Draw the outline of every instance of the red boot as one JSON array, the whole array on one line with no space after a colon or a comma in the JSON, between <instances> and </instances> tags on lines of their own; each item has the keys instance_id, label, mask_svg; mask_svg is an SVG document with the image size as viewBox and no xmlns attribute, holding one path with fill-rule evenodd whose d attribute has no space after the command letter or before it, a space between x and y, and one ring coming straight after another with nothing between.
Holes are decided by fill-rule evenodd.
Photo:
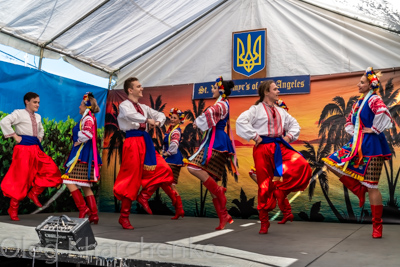
<instances>
[{"instance_id":1,"label":"red boot","mask_svg":"<svg viewBox=\"0 0 400 267\"><path fill-rule=\"evenodd\" d=\"M148 188L142 188L142 189L138 197L137 196L137 200L141 205L146 212L151 215L153 214L148 203L148 200L156 190L159 187L153 186L152 186Z\"/></svg>"},{"instance_id":2,"label":"red boot","mask_svg":"<svg viewBox=\"0 0 400 267\"><path fill-rule=\"evenodd\" d=\"M168 195L172 202L172 205L175 206L176 204L176 198L177 196L175 192L171 187L170 185L163 184L161 187L167 195Z\"/></svg>"},{"instance_id":3,"label":"red boot","mask_svg":"<svg viewBox=\"0 0 400 267\"><path fill-rule=\"evenodd\" d=\"M45 187L40 187L36 185L33 185L27 196L28 198L32 200L35 205L39 207L42 207L42 204L39 202L38 197L43 191L44 191Z\"/></svg>"},{"instance_id":4,"label":"red boot","mask_svg":"<svg viewBox=\"0 0 400 267\"><path fill-rule=\"evenodd\" d=\"M129 198L123 198L121 202L121 210L120 215L119 222L123 228L124 229L128 229L133 230L134 228L131 224L129 220L129 218L132 202Z\"/></svg>"},{"instance_id":5,"label":"red boot","mask_svg":"<svg viewBox=\"0 0 400 267\"><path fill-rule=\"evenodd\" d=\"M217 198L213 198L213 203L218 216L220 221L219 224L219 226L214 229L217 230L223 230L225 226L227 223L231 224L234 222L232 218L227 211L226 206L224 209L221 207L219 202Z\"/></svg>"},{"instance_id":6,"label":"red boot","mask_svg":"<svg viewBox=\"0 0 400 267\"><path fill-rule=\"evenodd\" d=\"M277 224L284 224L289 220L292 222L294 218L294 216L291 211L291 207L286 195L283 191L279 189L275 189L274 191L274 195L278 202L278 205L283 215L283 219Z\"/></svg>"},{"instance_id":7,"label":"red boot","mask_svg":"<svg viewBox=\"0 0 400 267\"><path fill-rule=\"evenodd\" d=\"M98 224L99 219L98 215L98 211L95 198L94 195L90 195L85 197L87 204L90 210L89 222L91 223Z\"/></svg>"},{"instance_id":8,"label":"red boot","mask_svg":"<svg viewBox=\"0 0 400 267\"><path fill-rule=\"evenodd\" d=\"M71 194L77 207L79 211L79 218L85 218L86 215L90 215L90 211L86 204L86 203L79 189L76 190L71 192Z\"/></svg>"},{"instance_id":9,"label":"red boot","mask_svg":"<svg viewBox=\"0 0 400 267\"><path fill-rule=\"evenodd\" d=\"M264 209L260 209L262 210L259 210L259 218L261 222L261 227L259 233L260 234L266 234L268 233L268 229L270 225L268 213L268 211Z\"/></svg>"},{"instance_id":10,"label":"red boot","mask_svg":"<svg viewBox=\"0 0 400 267\"><path fill-rule=\"evenodd\" d=\"M182 198L178 195L175 196L176 200L175 211L175 216L170 219L175 220L179 218L180 217L184 218L184 212L182 203L181 199Z\"/></svg>"},{"instance_id":11,"label":"red boot","mask_svg":"<svg viewBox=\"0 0 400 267\"><path fill-rule=\"evenodd\" d=\"M361 207L364 205L365 201L365 193L368 192L368 188L361 184L359 181L348 176L342 176L339 180L353 193L359 198L359 207Z\"/></svg>"},{"instance_id":12,"label":"red boot","mask_svg":"<svg viewBox=\"0 0 400 267\"><path fill-rule=\"evenodd\" d=\"M15 221L19 221L18 215L19 201L17 199L11 198L10 201L10 206L8 210L7 210L9 215L10 215L11 220Z\"/></svg>"},{"instance_id":13,"label":"red boot","mask_svg":"<svg viewBox=\"0 0 400 267\"><path fill-rule=\"evenodd\" d=\"M375 238L381 238L382 236L382 232L383 228L382 223L383 222L381 216L382 218L383 209L383 205L371 205L372 218L373 230L372 237Z\"/></svg>"},{"instance_id":14,"label":"red boot","mask_svg":"<svg viewBox=\"0 0 400 267\"><path fill-rule=\"evenodd\" d=\"M219 186L218 185L214 180L213 178L209 177L203 184L210 192L211 193L216 196L220 203L221 207L226 207L226 203L227 201L225 196L226 188Z\"/></svg>"}]
</instances>

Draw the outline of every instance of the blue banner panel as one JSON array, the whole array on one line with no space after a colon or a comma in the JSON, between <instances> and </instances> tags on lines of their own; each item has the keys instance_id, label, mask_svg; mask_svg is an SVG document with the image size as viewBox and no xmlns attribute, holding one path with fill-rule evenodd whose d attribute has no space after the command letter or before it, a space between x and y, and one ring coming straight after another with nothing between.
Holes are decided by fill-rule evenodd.
<instances>
[{"instance_id":1,"label":"blue banner panel","mask_svg":"<svg viewBox=\"0 0 400 267\"><path fill-rule=\"evenodd\" d=\"M249 77L260 71L264 69L265 65L266 39L266 30L260 30L256 31L252 31L236 33L233 34L233 70L236 72Z\"/></svg>"},{"instance_id":2,"label":"blue banner panel","mask_svg":"<svg viewBox=\"0 0 400 267\"><path fill-rule=\"evenodd\" d=\"M269 80L274 80L280 92L280 95L291 94L310 94L310 75L301 75L299 76L270 77L259 79L252 79L234 80L235 86L232 92L230 97L257 96L258 96L257 89L259 85L262 81ZM215 85L215 82L207 82L203 83L198 83L194 84L193 91L193 99L207 99L212 98L211 85Z\"/></svg>"},{"instance_id":3,"label":"blue banner panel","mask_svg":"<svg viewBox=\"0 0 400 267\"><path fill-rule=\"evenodd\" d=\"M62 77L34 69L22 66L0 61L0 111L7 113L11 113L14 109L25 109L23 98L27 92L34 92L38 94L40 98L40 105L38 113L43 118L54 119L57 121L65 121L69 116L77 122L82 118L79 112L79 107L85 93L92 92L96 99L100 108L100 112L96 114L99 129L104 126L106 101L108 89L99 87Z\"/></svg>"}]
</instances>

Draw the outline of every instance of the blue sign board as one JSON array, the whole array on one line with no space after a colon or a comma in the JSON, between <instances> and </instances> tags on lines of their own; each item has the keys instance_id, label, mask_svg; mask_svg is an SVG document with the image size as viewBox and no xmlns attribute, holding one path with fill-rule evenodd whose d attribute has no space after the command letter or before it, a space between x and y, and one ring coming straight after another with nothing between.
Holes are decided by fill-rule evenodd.
<instances>
[{"instance_id":1,"label":"blue sign board","mask_svg":"<svg viewBox=\"0 0 400 267\"><path fill-rule=\"evenodd\" d=\"M256 31L252 31L236 33L233 34L233 70L236 72L249 77L262 70L265 68L266 60L266 30L258 30Z\"/></svg>"},{"instance_id":2,"label":"blue sign board","mask_svg":"<svg viewBox=\"0 0 400 267\"><path fill-rule=\"evenodd\" d=\"M257 89L261 82L267 80L274 80L280 92L280 95L291 94L306 94L310 93L310 75L302 75L298 76L272 77L256 79L252 79L234 80L235 86L233 89L230 97L257 96L258 96ZM214 82L196 83L193 88L193 99L207 99L212 98L211 86L215 84L215 80Z\"/></svg>"}]
</instances>

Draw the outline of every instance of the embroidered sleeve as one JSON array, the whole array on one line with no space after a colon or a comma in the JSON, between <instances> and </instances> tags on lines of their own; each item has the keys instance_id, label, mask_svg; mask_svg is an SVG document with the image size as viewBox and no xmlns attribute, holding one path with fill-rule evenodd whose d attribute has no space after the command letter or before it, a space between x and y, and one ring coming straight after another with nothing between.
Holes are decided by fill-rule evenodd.
<instances>
[{"instance_id":1,"label":"embroidered sleeve","mask_svg":"<svg viewBox=\"0 0 400 267\"><path fill-rule=\"evenodd\" d=\"M171 134L171 139L169 147L167 152L170 156L171 155L177 154L179 146L179 144L181 136L180 132L178 130L174 130Z\"/></svg>"},{"instance_id":2,"label":"embroidered sleeve","mask_svg":"<svg viewBox=\"0 0 400 267\"><path fill-rule=\"evenodd\" d=\"M16 110L2 119L0 122L0 126L5 138L8 138L13 136L16 134L13 128L12 129L12 125L18 124L20 121L20 117L18 111Z\"/></svg>"},{"instance_id":3,"label":"embroidered sleeve","mask_svg":"<svg viewBox=\"0 0 400 267\"><path fill-rule=\"evenodd\" d=\"M160 126L162 126L165 122L166 121L166 117L164 113L153 109L147 106L143 105L145 108L147 113L150 118L155 120L156 121L160 122Z\"/></svg>"},{"instance_id":4,"label":"embroidered sleeve","mask_svg":"<svg viewBox=\"0 0 400 267\"><path fill-rule=\"evenodd\" d=\"M384 130L392 127L392 125L393 121L390 113L387 107L379 96L375 96L371 97L368 102L368 104L372 111L375 115L371 129L377 134L379 134L384 131Z\"/></svg>"},{"instance_id":5,"label":"embroidered sleeve","mask_svg":"<svg viewBox=\"0 0 400 267\"><path fill-rule=\"evenodd\" d=\"M353 136L354 134L354 126L352 122L353 110L353 108L350 113L347 117L346 119L345 130L347 133ZM353 107L354 109L354 105L355 105L354 103Z\"/></svg>"},{"instance_id":6,"label":"embroidered sleeve","mask_svg":"<svg viewBox=\"0 0 400 267\"><path fill-rule=\"evenodd\" d=\"M127 120L132 123L145 123L146 121L146 117L141 114L137 111L133 105L133 104L128 101L124 102L121 103L119 107L119 115L123 118Z\"/></svg>"},{"instance_id":7,"label":"embroidered sleeve","mask_svg":"<svg viewBox=\"0 0 400 267\"><path fill-rule=\"evenodd\" d=\"M37 126L38 128L38 137L40 141L43 139L44 133L44 129L41 121L41 117L39 117L39 121Z\"/></svg>"},{"instance_id":8,"label":"embroidered sleeve","mask_svg":"<svg viewBox=\"0 0 400 267\"><path fill-rule=\"evenodd\" d=\"M253 121L255 120L256 116L256 106L252 106L250 109L240 114L236 121L236 131L237 135L248 141L253 140L257 141L256 140L260 137L259 136L253 126Z\"/></svg>"},{"instance_id":9,"label":"embroidered sleeve","mask_svg":"<svg viewBox=\"0 0 400 267\"><path fill-rule=\"evenodd\" d=\"M81 131L78 132L78 141L82 143L86 142L91 139L93 138L93 128L94 122L92 117L88 116L86 116L82 121L82 127Z\"/></svg>"},{"instance_id":10,"label":"embroidered sleeve","mask_svg":"<svg viewBox=\"0 0 400 267\"><path fill-rule=\"evenodd\" d=\"M284 127L286 135L290 140L290 142L296 141L299 137L300 133L300 126L296 119L290 115L290 114L285 111L286 117L285 115Z\"/></svg>"},{"instance_id":11,"label":"embroidered sleeve","mask_svg":"<svg viewBox=\"0 0 400 267\"><path fill-rule=\"evenodd\" d=\"M197 118L195 122L197 126L200 130L205 131L216 125L219 121L225 119L228 114L229 110L229 108L228 103L224 101L220 101L207 109L206 111Z\"/></svg>"}]
</instances>

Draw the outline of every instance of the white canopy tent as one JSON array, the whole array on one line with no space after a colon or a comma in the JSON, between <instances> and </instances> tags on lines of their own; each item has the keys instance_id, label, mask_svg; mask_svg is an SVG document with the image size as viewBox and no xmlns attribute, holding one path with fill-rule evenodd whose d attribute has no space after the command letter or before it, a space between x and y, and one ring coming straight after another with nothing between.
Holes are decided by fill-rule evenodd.
<instances>
[{"instance_id":1,"label":"white canopy tent","mask_svg":"<svg viewBox=\"0 0 400 267\"><path fill-rule=\"evenodd\" d=\"M67 61L84 70L105 77L118 76L117 88L121 88L125 77L136 76L147 86L180 84L210 81L220 74L228 80L231 76L231 54L232 32L252 29L267 28L268 35L267 68L268 76L279 76L309 74L313 75L359 71L371 65L377 68L388 68L400 66L400 27L395 12L390 16L369 12L374 9L379 11L386 10L392 6L370 6L371 0L357 1L364 3L368 7L352 13L349 5L344 5L351 0L331 0L325 3L315 0L304 1L298 0L205 0L199 1L177 0L150 1L140 0L108 0L101 2L94 0L79 1L61 0L56 1L40 0L0 0L0 43L43 57L58 58L61 54ZM380 0L386 4L387 0Z\"/></svg>"}]
</instances>

